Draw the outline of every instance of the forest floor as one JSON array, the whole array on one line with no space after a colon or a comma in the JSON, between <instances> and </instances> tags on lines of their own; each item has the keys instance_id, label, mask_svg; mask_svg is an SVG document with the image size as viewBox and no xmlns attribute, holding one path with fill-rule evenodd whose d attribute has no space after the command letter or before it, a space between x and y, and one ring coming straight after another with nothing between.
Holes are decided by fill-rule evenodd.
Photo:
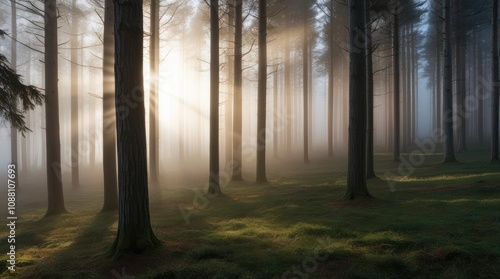
<instances>
[{"instance_id":1,"label":"forest floor","mask_svg":"<svg viewBox=\"0 0 500 279\"><path fill-rule=\"evenodd\" d=\"M221 279L254 278L272 279L287 278L500 278L500 165L488 163L488 152L472 152L457 155L460 163L442 165L440 154L418 158L405 158L413 163L403 164L392 163L390 154L377 154L376 158L378 178L369 179L368 186L375 199L343 201L346 180L345 163L327 160L306 165L289 163L286 167L274 167L269 172L270 182L266 185L256 185L251 182L230 183L223 188L224 195L217 197L203 197L201 183L191 183L188 188L181 189L182 180L174 181L163 190L163 199L153 201L151 205L152 226L155 233L164 243L160 248L140 255L132 255L115 262L103 256L114 240L117 226L117 213L98 214L102 201L101 192L69 189L65 191L67 208L72 213L61 216L42 219L46 209L40 198L46 196L41 192L23 190L18 195L18 219L16 229L16 272L7 271L6 254L8 247L6 229L0 229L0 277L46 279L71 278L163 278L180 279L217 278Z\"/></svg>"}]
</instances>

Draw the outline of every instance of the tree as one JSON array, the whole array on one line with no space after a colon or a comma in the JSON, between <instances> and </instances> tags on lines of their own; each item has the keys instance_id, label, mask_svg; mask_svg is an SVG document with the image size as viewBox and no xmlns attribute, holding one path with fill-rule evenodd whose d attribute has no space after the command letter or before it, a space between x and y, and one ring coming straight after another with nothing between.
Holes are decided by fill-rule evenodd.
<instances>
[{"instance_id":1,"label":"tree","mask_svg":"<svg viewBox=\"0 0 500 279\"><path fill-rule=\"evenodd\" d=\"M115 45L114 40L114 7L113 0L105 0L104 7L104 24L103 47L103 159L104 195L104 201L102 211L112 211L118 209L118 203L116 167L116 129L115 104L114 100L115 96L114 85L114 56L115 52L114 49Z\"/></svg>"},{"instance_id":2,"label":"tree","mask_svg":"<svg viewBox=\"0 0 500 279\"><path fill-rule=\"evenodd\" d=\"M303 159L305 164L309 163L309 125L308 113L309 105L308 103L309 99L309 62L310 64L309 57L309 17L309 8L310 7L306 6L307 10L304 14L302 19L303 23L303 41L302 54L303 63L302 67L303 71L303 146ZM305 0L303 3L308 4Z\"/></svg>"},{"instance_id":3,"label":"tree","mask_svg":"<svg viewBox=\"0 0 500 279\"><path fill-rule=\"evenodd\" d=\"M77 7L76 0L72 0L71 11L72 18L71 29L71 80L71 165L72 187L77 189L80 185L79 172L79 119L78 114L79 100L79 93L78 91L79 87L78 42L79 10Z\"/></svg>"},{"instance_id":4,"label":"tree","mask_svg":"<svg viewBox=\"0 0 500 279\"><path fill-rule=\"evenodd\" d=\"M394 138L393 143L393 162L400 162L400 97L400 72L399 31L399 11L394 11L393 16L392 28L393 36L392 40L393 62L393 95L394 101L393 110L394 108L393 134ZM399 6L399 0L396 0L394 5Z\"/></svg>"},{"instance_id":5,"label":"tree","mask_svg":"<svg viewBox=\"0 0 500 279\"><path fill-rule=\"evenodd\" d=\"M131 252L138 253L159 246L161 242L157 239L152 230L150 220L148 189L147 151L146 144L145 110L144 105L143 52L143 0L115 1L115 72L117 144L118 156L119 194L119 207L118 230L116 238L109 252L114 259L121 257L124 253Z\"/></svg>"},{"instance_id":6,"label":"tree","mask_svg":"<svg viewBox=\"0 0 500 279\"><path fill-rule=\"evenodd\" d=\"M491 152L491 160L499 162L499 101L500 71L499 67L500 59L499 57L500 53L498 42L498 0L492 0L493 5L492 18L492 55L493 59L492 68L492 110L491 115L492 119Z\"/></svg>"},{"instance_id":7,"label":"tree","mask_svg":"<svg viewBox=\"0 0 500 279\"><path fill-rule=\"evenodd\" d=\"M233 100L234 104L233 117L233 160L232 181L242 181L242 175L241 171L242 165L242 27L243 29L242 1L236 0L233 4L235 11L235 24L234 47L234 95Z\"/></svg>"},{"instance_id":8,"label":"tree","mask_svg":"<svg viewBox=\"0 0 500 279\"><path fill-rule=\"evenodd\" d=\"M219 17L218 13L219 5L218 0L211 0L210 3L210 78L210 129L209 172L209 183L208 194L216 194L220 193L219 176Z\"/></svg>"},{"instance_id":9,"label":"tree","mask_svg":"<svg viewBox=\"0 0 500 279\"><path fill-rule=\"evenodd\" d=\"M373 52L372 39L372 25L370 13L370 6L365 7L365 17L367 22L366 27L366 74L367 82L366 80L367 112L367 151L366 149L367 154L366 177L371 178L375 177L374 164L374 88L373 67L372 50Z\"/></svg>"},{"instance_id":10,"label":"tree","mask_svg":"<svg viewBox=\"0 0 500 279\"><path fill-rule=\"evenodd\" d=\"M21 78L8 64L7 58L4 55L0 54L0 117L11 124L13 128L23 133L29 131L29 129L26 125L24 113L29 110L33 110L38 105L43 105L44 97L36 87L23 84ZM4 31L0 29L0 37L6 35Z\"/></svg>"},{"instance_id":11,"label":"tree","mask_svg":"<svg viewBox=\"0 0 500 279\"><path fill-rule=\"evenodd\" d=\"M57 22L58 14L56 4L56 0L47 0L44 2L45 30L44 42L45 44L45 97L46 103L45 107L46 121L46 159L47 177L48 199L48 208L45 216L62 214L67 212L64 205L64 200L62 182L61 163L60 140L59 112L58 87L58 67Z\"/></svg>"},{"instance_id":12,"label":"tree","mask_svg":"<svg viewBox=\"0 0 500 279\"><path fill-rule=\"evenodd\" d=\"M451 0L445 0L444 11L444 21L445 19L444 34L445 38L443 52L444 69L443 72L443 98L444 102L443 112L445 139L445 148L444 163L454 162L456 161L454 151L453 118L453 98L452 63L451 34Z\"/></svg>"},{"instance_id":13,"label":"tree","mask_svg":"<svg viewBox=\"0 0 500 279\"><path fill-rule=\"evenodd\" d=\"M266 170L266 108L267 74L267 17L266 0L259 0L258 27L258 79L258 92L257 125L257 155L256 178L257 183L267 183Z\"/></svg>"},{"instance_id":14,"label":"tree","mask_svg":"<svg viewBox=\"0 0 500 279\"><path fill-rule=\"evenodd\" d=\"M366 86L366 41L359 42L358 34L365 34L366 21L365 0L349 0L349 14L350 18L349 23L349 43L350 47L349 52L350 63L349 90L349 125L347 189L344 197L347 199L353 199L357 196L371 197L366 185Z\"/></svg>"}]
</instances>

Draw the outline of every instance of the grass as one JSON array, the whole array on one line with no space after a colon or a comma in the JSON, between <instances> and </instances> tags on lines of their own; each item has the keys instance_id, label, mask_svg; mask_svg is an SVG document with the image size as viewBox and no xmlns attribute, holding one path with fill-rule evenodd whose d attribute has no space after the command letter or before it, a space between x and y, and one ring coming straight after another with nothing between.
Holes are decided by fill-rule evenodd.
<instances>
[{"instance_id":1,"label":"grass","mask_svg":"<svg viewBox=\"0 0 500 279\"><path fill-rule=\"evenodd\" d=\"M167 187L163 193L164 200L151 204L152 229L164 243L161 248L139 255L130 255L116 263L103 256L114 240L117 224L116 213L97 214L101 205L101 193L97 191L66 190L66 200L71 214L41 220L46 209L36 192L20 193L16 245L17 261L15 274L6 270L7 233L2 228L0 236L1 265L0 278L124 278L128 275L137 278L220 278L312 278L500 278L500 167L487 162L488 154L484 152L457 154L461 163L446 165L439 164L440 155L427 156L422 164L408 172L406 176L385 176L386 172L399 173L400 164L392 163L390 155L380 154L376 156L378 178L368 180L369 188L376 199L347 201L342 200L345 189L345 163L325 161L306 166L290 164L285 167L271 167L268 185L256 185L250 182L231 183L224 188L224 195L215 198L201 196L199 187L204 182L190 183L184 188Z\"/></svg>"}]
</instances>

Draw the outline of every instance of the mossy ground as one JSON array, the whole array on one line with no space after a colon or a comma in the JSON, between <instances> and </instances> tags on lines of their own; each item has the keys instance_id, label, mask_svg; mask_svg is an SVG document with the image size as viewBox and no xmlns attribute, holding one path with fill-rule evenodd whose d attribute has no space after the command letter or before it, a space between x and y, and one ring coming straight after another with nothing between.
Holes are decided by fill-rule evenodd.
<instances>
[{"instance_id":1,"label":"mossy ground","mask_svg":"<svg viewBox=\"0 0 500 279\"><path fill-rule=\"evenodd\" d=\"M24 190L18 194L18 219L16 231L16 272L12 273L6 270L7 233L5 229L0 230L1 278L127 278L123 275L138 278L228 278L482 278L500 278L500 165L489 163L487 152L471 152L456 155L461 162L442 166L440 154L428 156L415 168L405 171L401 164L392 163L390 154L377 154L376 158L378 178L368 180L369 190L377 198L348 201L342 199L345 189L345 162L325 160L305 166L301 164L289 164L285 167L269 167L269 184L259 185L249 182L230 183L223 188L224 195L217 197L205 197L201 195L203 182L184 182L180 180L165 187L162 200L151 203L151 214L153 230L164 243L161 248L138 255L130 255L115 262L103 256L114 240L117 224L117 213L98 214L102 201L100 191L66 190L66 204L70 214L42 219L46 209L40 199L45 197L43 188L40 192ZM409 175L401 176L384 175L388 172ZM173 184L181 185L187 188L176 188Z\"/></svg>"}]
</instances>

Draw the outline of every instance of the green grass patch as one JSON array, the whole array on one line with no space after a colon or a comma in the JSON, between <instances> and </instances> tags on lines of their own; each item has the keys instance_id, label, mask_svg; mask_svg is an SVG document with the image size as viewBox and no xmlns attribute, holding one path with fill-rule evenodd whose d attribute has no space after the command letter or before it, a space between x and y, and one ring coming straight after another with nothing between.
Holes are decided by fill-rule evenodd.
<instances>
[{"instance_id":1,"label":"green grass patch","mask_svg":"<svg viewBox=\"0 0 500 279\"><path fill-rule=\"evenodd\" d=\"M129 255L116 263L104 256L114 239L117 227L117 213L99 214L102 191L65 190L66 199L72 213L56 217L42 219L45 209L40 199L46 189L35 189L20 196L18 221L16 229L16 273L7 271L5 252L0 253L0 278L122 278L126 275L149 279L234 278L250 279L311 278L500 278L500 170L497 165L487 163L487 152L456 154L461 163L446 165L440 163L441 155L430 155L409 174L398 175L400 165L391 162L391 154L377 154L376 159L379 178L368 180L368 186L375 199L347 201L342 199L345 189L345 163L324 161L309 165L289 164L285 167L270 166L269 174L270 184L256 185L250 182L231 183L224 188L224 195L214 198L200 196L205 179L184 181L182 177L173 178L173 183L183 188L163 188L163 200L151 204L151 217L153 230L164 243L160 248L138 255ZM0 230L0 251L7 251L7 232ZM386 181L385 172L397 174Z\"/></svg>"}]
</instances>

